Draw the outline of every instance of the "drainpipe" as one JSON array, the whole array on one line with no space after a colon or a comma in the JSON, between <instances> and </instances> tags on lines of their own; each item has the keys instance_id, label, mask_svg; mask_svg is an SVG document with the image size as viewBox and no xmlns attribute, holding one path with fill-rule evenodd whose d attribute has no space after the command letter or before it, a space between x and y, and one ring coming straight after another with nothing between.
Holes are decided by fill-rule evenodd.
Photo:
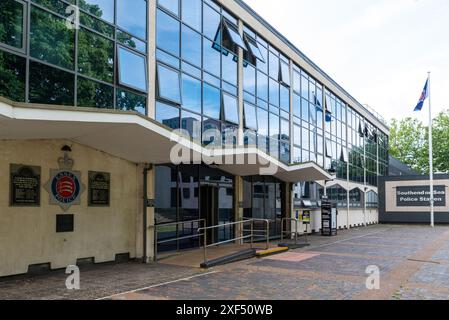
<instances>
[{"instance_id":1,"label":"drainpipe","mask_svg":"<svg viewBox=\"0 0 449 320\"><path fill-rule=\"evenodd\" d=\"M143 258L143 263L147 263L148 261L148 256L147 237L148 221L147 217L148 199L148 172L152 169L151 165L145 165L145 167L143 171L143 255L142 260Z\"/></svg>"}]
</instances>

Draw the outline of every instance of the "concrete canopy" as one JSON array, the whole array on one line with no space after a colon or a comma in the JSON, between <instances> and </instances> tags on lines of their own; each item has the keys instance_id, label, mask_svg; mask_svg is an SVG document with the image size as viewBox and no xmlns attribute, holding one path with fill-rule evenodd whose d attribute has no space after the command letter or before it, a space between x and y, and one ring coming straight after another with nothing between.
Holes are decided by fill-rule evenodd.
<instances>
[{"instance_id":1,"label":"concrete canopy","mask_svg":"<svg viewBox=\"0 0 449 320\"><path fill-rule=\"evenodd\" d=\"M166 164L170 163L177 164L205 163L232 174L241 176L262 175L274 176L285 182L294 182L324 180L332 178L327 172L314 163L308 163L289 166L262 152L256 148L238 148L212 149L203 147L161 125L155 121L135 113L112 110L36 105L0 100L0 139L21 140L67 139L107 153L134 163Z\"/></svg>"}]
</instances>

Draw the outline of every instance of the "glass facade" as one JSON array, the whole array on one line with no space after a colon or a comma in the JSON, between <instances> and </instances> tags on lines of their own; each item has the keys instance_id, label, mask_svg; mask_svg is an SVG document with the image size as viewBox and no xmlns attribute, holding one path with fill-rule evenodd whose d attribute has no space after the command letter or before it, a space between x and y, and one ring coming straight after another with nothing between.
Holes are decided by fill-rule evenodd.
<instances>
[{"instance_id":1,"label":"glass facade","mask_svg":"<svg viewBox=\"0 0 449 320\"><path fill-rule=\"evenodd\" d=\"M147 64L147 31L148 25L146 0L127 1L123 0L2 0L0 4L0 69L3 77L0 86L0 95L15 101L85 107L127 110L146 114L148 85ZM79 24L77 28L75 10L71 5L79 6ZM23 30L30 30L27 34Z\"/></svg>"},{"instance_id":2,"label":"glass facade","mask_svg":"<svg viewBox=\"0 0 449 320\"><path fill-rule=\"evenodd\" d=\"M243 140L245 145L255 146L287 165L314 162L325 169L337 171L337 178L362 185L377 186L377 176L388 174L388 136L340 98L260 35L212 0L155 0L156 12L154 21L148 21L147 0L2 0L0 4L0 94L15 101L132 111L147 114L147 95L152 89L156 98L155 110L156 120L172 129L183 128L191 134L193 140L206 146L236 146L238 128L243 128ZM150 45L156 49L156 73L148 75L148 54ZM78 28L69 28L73 11L69 5L77 5L80 11ZM156 26L155 43L148 43L148 30L151 22ZM243 76L239 84L239 65ZM319 194L316 184L314 194Z\"/></svg>"}]
</instances>

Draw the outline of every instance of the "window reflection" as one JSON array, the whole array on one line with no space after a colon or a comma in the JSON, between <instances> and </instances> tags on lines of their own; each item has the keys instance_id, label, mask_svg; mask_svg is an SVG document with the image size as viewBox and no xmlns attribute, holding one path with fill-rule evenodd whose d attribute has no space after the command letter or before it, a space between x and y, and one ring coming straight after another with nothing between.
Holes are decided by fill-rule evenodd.
<instances>
[{"instance_id":1,"label":"window reflection","mask_svg":"<svg viewBox=\"0 0 449 320\"><path fill-rule=\"evenodd\" d=\"M24 45L23 40L24 26L24 22L23 20L25 8L23 4L16 1L8 0L2 0L0 3L0 42L15 48L22 49Z\"/></svg>"},{"instance_id":2,"label":"window reflection","mask_svg":"<svg viewBox=\"0 0 449 320\"><path fill-rule=\"evenodd\" d=\"M113 42L101 36L95 34L83 28L79 30L78 37L78 71L81 73L94 78L108 82L113 84L114 74L114 47Z\"/></svg>"},{"instance_id":3,"label":"window reflection","mask_svg":"<svg viewBox=\"0 0 449 320\"><path fill-rule=\"evenodd\" d=\"M127 90L121 89L117 89L117 109L129 111L134 111L146 115L146 108L147 100L145 96L138 95Z\"/></svg>"},{"instance_id":4,"label":"window reflection","mask_svg":"<svg viewBox=\"0 0 449 320\"><path fill-rule=\"evenodd\" d=\"M78 77L77 84L77 102L78 106L85 107L93 107L98 108L113 109L113 101L114 91L112 87L110 86L93 81L80 77Z\"/></svg>"},{"instance_id":5,"label":"window reflection","mask_svg":"<svg viewBox=\"0 0 449 320\"><path fill-rule=\"evenodd\" d=\"M207 116L216 119L220 119L221 103L220 90L205 83L203 86L203 113Z\"/></svg>"},{"instance_id":6,"label":"window reflection","mask_svg":"<svg viewBox=\"0 0 449 320\"><path fill-rule=\"evenodd\" d=\"M190 26L198 31L201 31L202 19L202 1L200 0L187 0L182 1L182 18L184 22Z\"/></svg>"},{"instance_id":7,"label":"window reflection","mask_svg":"<svg viewBox=\"0 0 449 320\"><path fill-rule=\"evenodd\" d=\"M182 94L183 108L199 113L202 111L201 104L201 81L187 75L183 74L182 79Z\"/></svg>"},{"instance_id":8,"label":"window reflection","mask_svg":"<svg viewBox=\"0 0 449 320\"><path fill-rule=\"evenodd\" d=\"M157 15L157 24L156 28L157 32L156 36L156 40L158 48L162 49L178 57L180 53L179 38L180 40L180 23L176 20L167 14L160 10L158 10Z\"/></svg>"},{"instance_id":9,"label":"window reflection","mask_svg":"<svg viewBox=\"0 0 449 320\"><path fill-rule=\"evenodd\" d=\"M146 67L145 58L119 46L118 52L119 66L119 80L120 84L143 91L147 91L147 86Z\"/></svg>"},{"instance_id":10,"label":"window reflection","mask_svg":"<svg viewBox=\"0 0 449 320\"><path fill-rule=\"evenodd\" d=\"M66 20L44 11L33 6L31 11L30 40L30 53L33 57L56 65L68 69L74 69L75 35L74 30L71 30L66 27Z\"/></svg>"},{"instance_id":11,"label":"window reflection","mask_svg":"<svg viewBox=\"0 0 449 320\"><path fill-rule=\"evenodd\" d=\"M117 0L116 4L117 8L117 24L132 34L146 40L147 20L147 4L145 0Z\"/></svg>"},{"instance_id":12,"label":"window reflection","mask_svg":"<svg viewBox=\"0 0 449 320\"><path fill-rule=\"evenodd\" d=\"M223 94L223 103L224 109L225 121L231 122L235 124L239 124L239 114L238 110L237 99L227 94Z\"/></svg>"},{"instance_id":13,"label":"window reflection","mask_svg":"<svg viewBox=\"0 0 449 320\"><path fill-rule=\"evenodd\" d=\"M166 126L172 129L179 129L180 127L180 110L177 108L157 101L156 106L156 121L157 121Z\"/></svg>"},{"instance_id":14,"label":"window reflection","mask_svg":"<svg viewBox=\"0 0 449 320\"><path fill-rule=\"evenodd\" d=\"M195 65L201 68L202 62L201 58L202 54L202 38L200 34L185 26L182 26L182 58L190 63Z\"/></svg>"},{"instance_id":15,"label":"window reflection","mask_svg":"<svg viewBox=\"0 0 449 320\"><path fill-rule=\"evenodd\" d=\"M111 23L115 22L114 21L114 0L80 0L79 3L80 8L83 9L97 17L101 18Z\"/></svg>"},{"instance_id":16,"label":"window reflection","mask_svg":"<svg viewBox=\"0 0 449 320\"><path fill-rule=\"evenodd\" d=\"M163 7L170 11L177 16L179 16L179 0L158 0L158 4Z\"/></svg>"},{"instance_id":17,"label":"window reflection","mask_svg":"<svg viewBox=\"0 0 449 320\"><path fill-rule=\"evenodd\" d=\"M21 102L25 101L25 86L26 64L26 59L1 51L0 52L0 70L1 74L0 89L0 95L15 101Z\"/></svg>"},{"instance_id":18,"label":"window reflection","mask_svg":"<svg viewBox=\"0 0 449 320\"><path fill-rule=\"evenodd\" d=\"M181 104L180 81L180 76L178 72L170 68L164 66L158 63L157 70L158 86L158 90L159 98L166 99L176 103Z\"/></svg>"},{"instance_id":19,"label":"window reflection","mask_svg":"<svg viewBox=\"0 0 449 320\"><path fill-rule=\"evenodd\" d=\"M36 62L30 61L30 84L29 99L31 103L38 103L60 105L65 105L74 106L74 75Z\"/></svg>"}]
</instances>

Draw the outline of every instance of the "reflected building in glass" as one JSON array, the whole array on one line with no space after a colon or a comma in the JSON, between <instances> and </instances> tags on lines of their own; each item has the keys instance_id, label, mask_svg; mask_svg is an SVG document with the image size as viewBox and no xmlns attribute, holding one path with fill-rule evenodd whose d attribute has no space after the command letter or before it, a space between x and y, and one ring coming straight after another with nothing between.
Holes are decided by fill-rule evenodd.
<instances>
[{"instance_id":1,"label":"reflected building in glass","mask_svg":"<svg viewBox=\"0 0 449 320\"><path fill-rule=\"evenodd\" d=\"M0 0L0 95L7 103L42 110L42 116L53 110L71 111L56 129L47 123L34 137L69 139L140 166L148 165L154 203L152 224L179 223L175 228L164 228L159 234L159 239L181 238L195 232L196 225L178 227L180 222L205 219L208 225L225 225L210 237L219 242L233 238L238 230L225 224L246 218L270 220L270 237L280 237L282 219L294 217L305 211L312 211L313 231L320 230L319 205L325 194L340 208L340 228L377 222L377 177L388 175L388 126L375 112L362 105L298 49L241 0ZM181 128L196 149L206 154L211 148L233 150L248 148L279 168L279 173L267 176L255 173L249 164L208 165L203 161L178 165L172 163L167 146L171 145L170 134ZM199 246L201 242L190 238L162 244L161 251ZM71 120L78 121L74 129L69 129ZM83 126L98 124L98 131Z\"/></svg>"}]
</instances>

